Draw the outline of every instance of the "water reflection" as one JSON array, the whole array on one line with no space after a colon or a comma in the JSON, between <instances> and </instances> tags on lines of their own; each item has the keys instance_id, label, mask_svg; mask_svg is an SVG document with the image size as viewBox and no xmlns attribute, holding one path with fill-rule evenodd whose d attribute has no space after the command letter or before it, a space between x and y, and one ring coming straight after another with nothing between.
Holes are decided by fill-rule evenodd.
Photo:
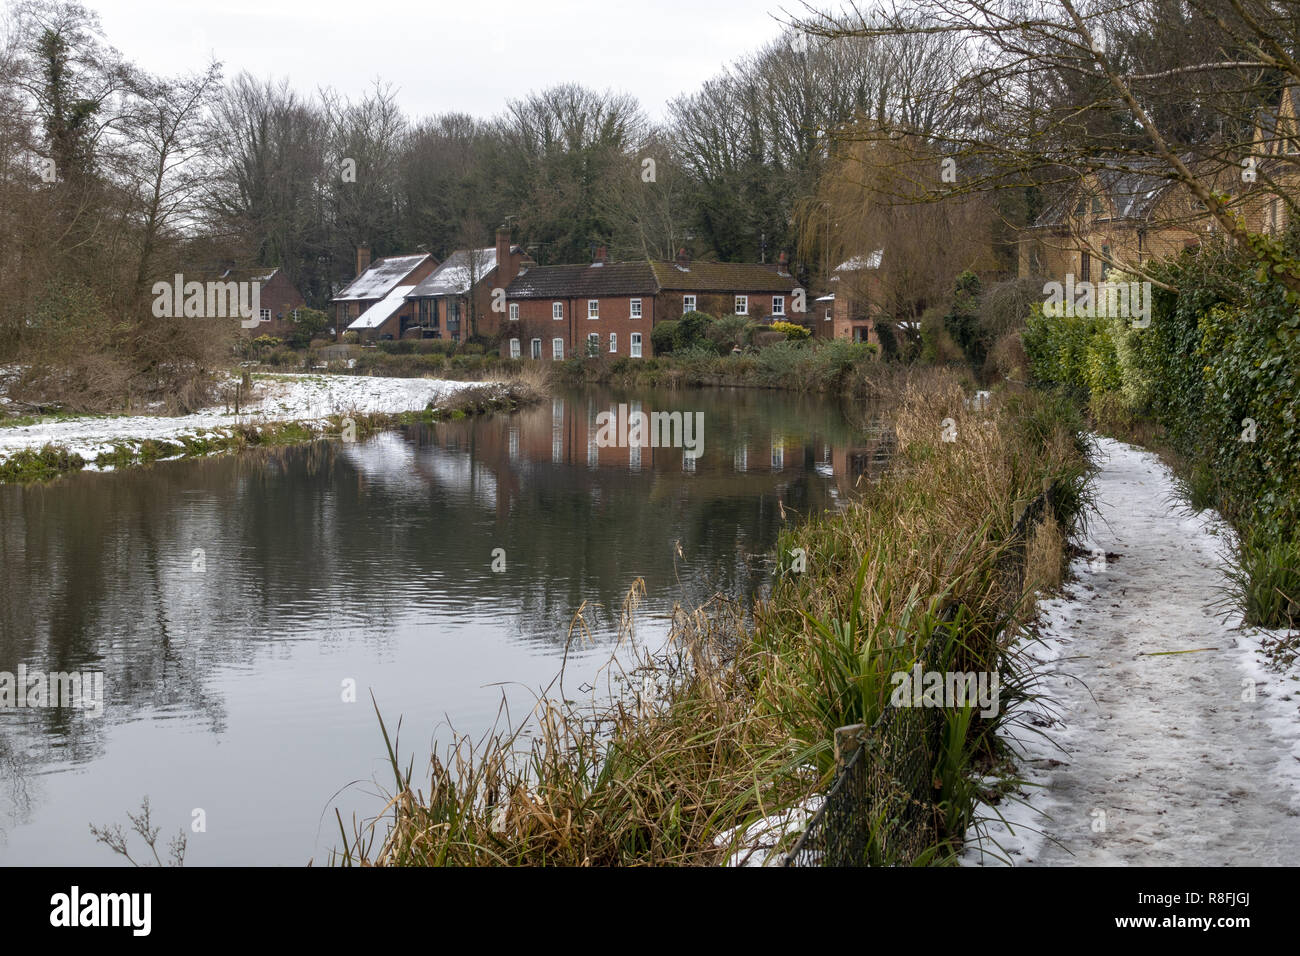
<instances>
[{"instance_id":1,"label":"water reflection","mask_svg":"<svg viewBox=\"0 0 1300 956\"><path fill-rule=\"evenodd\" d=\"M715 592L748 597L767 586L775 537L789 516L838 506L861 478L878 474L888 449L882 435L861 439L832 404L783 394L748 391L615 393L597 390L563 395L517 414L407 428L352 445L327 442L104 475L82 474L45 487L0 487L0 556L7 586L0 593L0 669L97 670L106 674L106 714L98 720L59 709L0 711L0 862L113 863L88 835L86 823L119 820L148 792L158 821L173 831L200 805L213 823L210 834L191 835L190 863L300 863L333 844L334 831L319 824L337 788L376 769L380 745L366 690L422 737L410 745L422 752L444 718L472 733L493 721L503 684L536 688L553 678L571 616L585 601L597 644L576 655L574 668L604 660L624 591L637 576L647 582L646 634L653 634L674 602L699 603ZM704 452L696 458L677 448L600 447L597 415L620 403L647 411L703 412ZM339 687L350 679L362 690L359 705L343 704ZM373 812L363 796L345 795L338 805Z\"/></svg>"}]
</instances>

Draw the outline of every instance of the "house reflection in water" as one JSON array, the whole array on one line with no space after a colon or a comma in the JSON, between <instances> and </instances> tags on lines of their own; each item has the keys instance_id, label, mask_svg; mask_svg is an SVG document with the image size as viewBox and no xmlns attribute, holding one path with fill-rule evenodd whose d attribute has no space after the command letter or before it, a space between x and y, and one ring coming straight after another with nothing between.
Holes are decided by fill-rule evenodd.
<instances>
[{"instance_id":1,"label":"house reflection in water","mask_svg":"<svg viewBox=\"0 0 1300 956\"><path fill-rule=\"evenodd\" d=\"M560 395L511 415L445 422L428 429L413 429L403 438L407 452L356 449L360 471L373 480L388 466L399 465L408 481L422 475L435 483L449 480L473 485L476 499L491 506L503 520L526 487L603 488L607 494L634 493L653 500L685 495L703 500L774 495L784 498L798 485L799 507L835 507L866 481L876 481L888 463L892 430L876 428L866 438L848 427L836 410L823 404L774 416L769 411L782 408L782 399L767 395L735 403L733 393L648 393L639 397L596 390ZM689 433L699 456L682 447L684 430L664 428L658 435L675 437L678 448L608 441L618 430L602 425L601 412L614 412L622 402L628 414L680 413L682 418L702 412L703 436Z\"/></svg>"}]
</instances>

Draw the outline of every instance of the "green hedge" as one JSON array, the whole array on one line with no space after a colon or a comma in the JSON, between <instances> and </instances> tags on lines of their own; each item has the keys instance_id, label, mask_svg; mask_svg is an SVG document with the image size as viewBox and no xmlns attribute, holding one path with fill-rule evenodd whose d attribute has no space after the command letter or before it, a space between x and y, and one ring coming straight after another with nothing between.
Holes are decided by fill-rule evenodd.
<instances>
[{"instance_id":1,"label":"green hedge","mask_svg":"<svg viewBox=\"0 0 1300 956\"><path fill-rule=\"evenodd\" d=\"M1240 253L1185 255L1157 266L1154 276L1177 291L1154 289L1150 327L1137 329L1123 319L1048 317L1035 308L1022 339L1036 379L1090 392L1094 401L1117 399L1128 412L1158 422L1194 474L1212 476L1211 500L1242 534L1242 553L1280 548L1300 558L1300 292L1288 290L1288 279L1300 287L1300 265L1293 245L1265 237L1254 237L1256 257Z\"/></svg>"}]
</instances>

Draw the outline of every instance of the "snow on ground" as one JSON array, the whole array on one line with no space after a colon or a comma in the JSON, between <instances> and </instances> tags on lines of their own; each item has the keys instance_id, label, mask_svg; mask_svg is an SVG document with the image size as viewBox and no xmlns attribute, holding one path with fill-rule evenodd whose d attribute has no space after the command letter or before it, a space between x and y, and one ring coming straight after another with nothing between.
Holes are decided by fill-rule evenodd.
<instances>
[{"instance_id":1,"label":"snow on ground","mask_svg":"<svg viewBox=\"0 0 1300 956\"><path fill-rule=\"evenodd\" d=\"M435 407L456 392L482 383L441 380L317 374L264 376L255 380L253 398L237 416L218 406L185 416L133 416L66 418L28 426L0 427L0 460L22 450L52 444L65 447L91 461L99 453L111 450L114 443L175 438L239 424L302 421L318 423L332 415L398 413Z\"/></svg>"},{"instance_id":2,"label":"snow on ground","mask_svg":"<svg viewBox=\"0 0 1300 956\"><path fill-rule=\"evenodd\" d=\"M993 821L980 839L970 839L962 861L969 865L1293 865L1300 856L1300 666L1274 670L1261 650L1261 641L1281 633L1243 627L1219 605L1225 584L1224 556L1232 541L1231 530L1213 513L1191 517L1176 498L1171 473L1154 454L1108 439L1100 439L1099 501L1086 544L1091 556L1076 560L1063 597L1041 602L1043 644L1029 648L1042 667L1038 691L1052 702L1020 712L1026 723L1041 725L1051 742L1022 725L1012 738L1021 752L1022 802L1004 798L997 809L1012 827Z\"/></svg>"}]
</instances>

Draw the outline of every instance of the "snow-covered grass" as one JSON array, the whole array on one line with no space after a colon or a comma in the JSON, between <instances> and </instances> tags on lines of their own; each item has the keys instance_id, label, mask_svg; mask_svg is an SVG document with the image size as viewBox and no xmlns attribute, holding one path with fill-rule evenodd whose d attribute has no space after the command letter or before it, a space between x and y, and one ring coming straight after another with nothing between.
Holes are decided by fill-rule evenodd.
<instances>
[{"instance_id":1,"label":"snow-covered grass","mask_svg":"<svg viewBox=\"0 0 1300 956\"><path fill-rule=\"evenodd\" d=\"M1038 691L1045 698L1020 715L1026 723L1012 742L1021 755L1022 800L1004 800L997 809L1006 819L969 838L963 860L966 864L1065 865L1188 865L1293 864L1300 855L1300 668L1293 657L1266 654L1266 647L1288 635L1244 626L1223 600L1232 530L1213 511L1195 515L1177 500L1172 472L1153 454L1110 439L1099 439L1098 507L1085 546L1088 554L1073 561L1073 581L1061 596L1041 601L1041 643L1030 649L1040 671Z\"/></svg>"},{"instance_id":2,"label":"snow-covered grass","mask_svg":"<svg viewBox=\"0 0 1300 956\"><path fill-rule=\"evenodd\" d=\"M318 429L328 427L331 415L393 415L439 407L457 393L470 388L483 388L485 383L427 379L369 377L319 374L257 376L251 398L236 416L231 409L218 406L183 416L121 416L51 417L39 422L0 428L0 461L22 451L54 445L93 461L98 455L147 441L175 441L241 425L300 422Z\"/></svg>"}]
</instances>

